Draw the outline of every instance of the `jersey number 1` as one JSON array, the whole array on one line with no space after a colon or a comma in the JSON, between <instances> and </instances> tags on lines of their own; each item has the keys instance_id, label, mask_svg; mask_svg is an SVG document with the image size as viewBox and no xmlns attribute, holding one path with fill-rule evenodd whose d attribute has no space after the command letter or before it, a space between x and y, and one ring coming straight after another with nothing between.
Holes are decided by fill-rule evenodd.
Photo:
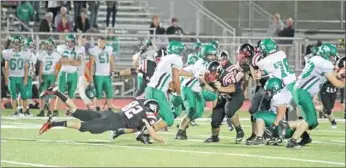
<instances>
[{"instance_id":1,"label":"jersey number 1","mask_svg":"<svg viewBox=\"0 0 346 168\"><path fill-rule=\"evenodd\" d=\"M123 111L127 118L130 119L135 115L141 112L142 110L143 112L143 110L142 106L140 106L138 101L132 101L131 103L121 109L121 111Z\"/></svg>"}]
</instances>

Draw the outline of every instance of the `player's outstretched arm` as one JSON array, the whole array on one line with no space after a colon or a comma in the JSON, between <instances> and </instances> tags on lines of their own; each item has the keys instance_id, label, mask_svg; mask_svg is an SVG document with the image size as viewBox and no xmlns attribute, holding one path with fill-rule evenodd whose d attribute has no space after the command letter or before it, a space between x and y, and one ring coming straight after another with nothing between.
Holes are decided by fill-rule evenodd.
<instances>
[{"instance_id":1,"label":"player's outstretched arm","mask_svg":"<svg viewBox=\"0 0 346 168\"><path fill-rule=\"evenodd\" d=\"M150 136L156 141L166 144L166 143L163 137L158 136L151 125L150 125L146 119L142 119L142 120L144 123L148 131Z\"/></svg>"},{"instance_id":2,"label":"player's outstretched arm","mask_svg":"<svg viewBox=\"0 0 346 168\"><path fill-rule=\"evenodd\" d=\"M338 79L337 78L336 76L338 75L334 72L328 72L330 73L326 73L325 76L328 80L333 85L336 87L341 88L345 87L345 81L342 81ZM345 72L340 72L343 73Z\"/></svg>"},{"instance_id":3,"label":"player's outstretched arm","mask_svg":"<svg viewBox=\"0 0 346 168\"><path fill-rule=\"evenodd\" d=\"M193 73L182 70L179 72L180 77L181 76L188 77L193 77Z\"/></svg>"}]
</instances>

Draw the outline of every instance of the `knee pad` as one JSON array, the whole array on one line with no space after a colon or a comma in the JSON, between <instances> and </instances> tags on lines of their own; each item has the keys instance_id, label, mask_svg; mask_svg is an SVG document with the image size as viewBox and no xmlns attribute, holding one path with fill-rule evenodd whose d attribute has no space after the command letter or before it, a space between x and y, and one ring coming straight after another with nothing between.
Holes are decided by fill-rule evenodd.
<instances>
[{"instance_id":1,"label":"knee pad","mask_svg":"<svg viewBox=\"0 0 346 168\"><path fill-rule=\"evenodd\" d=\"M211 123L211 127L214 128L219 128L221 124L221 122L217 121L212 121Z\"/></svg>"},{"instance_id":2,"label":"knee pad","mask_svg":"<svg viewBox=\"0 0 346 168\"><path fill-rule=\"evenodd\" d=\"M231 118L235 115L236 111L227 111L226 114L228 118Z\"/></svg>"},{"instance_id":3,"label":"knee pad","mask_svg":"<svg viewBox=\"0 0 346 168\"><path fill-rule=\"evenodd\" d=\"M330 115L332 111L333 110L329 109L323 108L323 113L328 114L326 115Z\"/></svg>"}]
</instances>

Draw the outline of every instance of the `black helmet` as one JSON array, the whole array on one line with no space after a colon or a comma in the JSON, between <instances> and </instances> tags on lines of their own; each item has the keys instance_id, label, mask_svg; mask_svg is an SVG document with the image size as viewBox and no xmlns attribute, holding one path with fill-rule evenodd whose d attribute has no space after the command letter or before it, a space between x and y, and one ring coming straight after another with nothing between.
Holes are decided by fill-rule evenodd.
<instances>
[{"instance_id":1,"label":"black helmet","mask_svg":"<svg viewBox=\"0 0 346 168\"><path fill-rule=\"evenodd\" d=\"M144 102L144 106L148 108L151 112L156 113L159 111L159 104L156 100L152 99L149 99Z\"/></svg>"},{"instance_id":2,"label":"black helmet","mask_svg":"<svg viewBox=\"0 0 346 168\"><path fill-rule=\"evenodd\" d=\"M338 59L336 63L336 66L339 68L345 68L346 66L346 57L341 57L343 58Z\"/></svg>"},{"instance_id":3,"label":"black helmet","mask_svg":"<svg viewBox=\"0 0 346 168\"><path fill-rule=\"evenodd\" d=\"M240 53L238 54L243 54L244 56L244 58L252 57L254 54L254 52L255 50L253 46L247 43L244 44L240 46L238 52Z\"/></svg>"},{"instance_id":4,"label":"black helmet","mask_svg":"<svg viewBox=\"0 0 346 168\"><path fill-rule=\"evenodd\" d=\"M210 62L207 66L207 71L210 73L215 73L213 72L221 73L223 71L221 66L219 62L215 61Z\"/></svg>"}]
</instances>

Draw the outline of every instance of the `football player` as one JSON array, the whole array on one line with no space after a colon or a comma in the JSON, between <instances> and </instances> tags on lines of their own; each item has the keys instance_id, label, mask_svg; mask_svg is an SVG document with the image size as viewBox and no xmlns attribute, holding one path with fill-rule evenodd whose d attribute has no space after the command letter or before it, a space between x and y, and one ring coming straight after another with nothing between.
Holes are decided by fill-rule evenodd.
<instances>
[{"instance_id":1,"label":"football player","mask_svg":"<svg viewBox=\"0 0 346 168\"><path fill-rule=\"evenodd\" d=\"M256 113L252 114L256 124L255 130L254 132L256 136L253 141L248 141L250 142L245 144L247 145L261 145L265 144L264 139L266 134L264 132L266 127L270 127L274 122L276 118L276 108L278 107L272 106L269 109L257 111ZM264 87L265 94L264 99L269 100L265 102L262 101L261 103L267 103L272 104L270 105L277 104L270 101L275 101L275 99L273 99L279 92L283 87L282 85L282 81L280 79L273 77L275 78L270 78L266 83ZM294 132L295 126L295 121L289 121L287 127L285 130L281 130L277 129L273 131L279 132L276 134L282 134L279 131L284 133L284 135L281 140L272 141L272 139L267 140L267 145L277 145L282 142L282 139L291 138ZM302 139L299 143L299 145L303 146L309 143L312 141L309 135L305 132L303 136L302 135Z\"/></svg>"},{"instance_id":2,"label":"football player","mask_svg":"<svg viewBox=\"0 0 346 168\"><path fill-rule=\"evenodd\" d=\"M78 78L78 68L81 64L81 60L85 54L85 48L76 46L76 39L74 35L70 34L65 37L65 40L66 44L64 44L57 46L57 51L61 54L62 58L59 64L61 64L61 68L58 75L58 83L59 89L61 92L65 92L65 88L67 88L68 94L68 96L72 99L76 98L75 97L75 92L77 88ZM59 105L59 99L57 99L55 104L54 113L57 114L58 112L57 108ZM66 115L69 115L69 111L67 109Z\"/></svg>"},{"instance_id":3,"label":"football player","mask_svg":"<svg viewBox=\"0 0 346 168\"><path fill-rule=\"evenodd\" d=\"M264 58L259 61L258 64L259 69L266 75L267 75L281 79L283 82L284 87L276 97L278 100L273 101L277 104L277 117L275 121L272 126L266 129L266 134L272 137L278 137L274 130L279 126L279 121L283 119L285 115L287 110L287 106L291 104L292 98L293 98L291 93L293 90L296 79L295 73L288 64L288 60L285 53L282 51L278 50L278 47L274 40L268 38L260 41L259 49L262 54ZM261 76L261 74L258 75Z\"/></svg>"},{"instance_id":4,"label":"football player","mask_svg":"<svg viewBox=\"0 0 346 168\"><path fill-rule=\"evenodd\" d=\"M51 121L52 117L49 117L48 121L43 124L39 132L41 134L47 131L51 128L56 127L65 127L78 130L81 132L89 132L93 134L99 134L105 132L105 131L120 130L123 128L132 130L133 129L141 130L145 127L151 137L155 140L159 142L166 143L162 137L157 136L152 126L157 122L156 114L160 108L158 102L152 99L139 99L131 101L130 103L121 109L121 111L116 113L110 110L105 111L101 112L86 110L81 110L76 108L76 106L71 99L58 90L58 87L49 87L41 96L53 94L63 101L68 107L73 116L81 121L66 120L68 121Z\"/></svg>"},{"instance_id":5,"label":"football player","mask_svg":"<svg viewBox=\"0 0 346 168\"><path fill-rule=\"evenodd\" d=\"M216 56L217 52L215 47L211 45L203 45L200 53L202 58L203 59L199 59L196 63L191 66L184 67L184 71L192 73L193 77L185 79L182 83L182 97L184 105L187 115L185 115L179 127L179 129L176 135L176 139L181 139L179 140L187 139L186 130L187 127L190 122L195 119L201 117L204 111L205 101L201 93L202 91L199 80L199 76L205 72L207 64L212 61L216 60Z\"/></svg>"},{"instance_id":6,"label":"football player","mask_svg":"<svg viewBox=\"0 0 346 168\"><path fill-rule=\"evenodd\" d=\"M27 101L28 97L26 88L28 83L29 69L29 63L28 59L31 57L31 53L27 50L23 50L21 46L22 44L22 38L18 36L14 36L11 40L11 49L6 49L2 51L2 56L5 61L4 73L5 77L5 83L8 87L11 95L11 102L12 106L15 111L14 115L16 116L20 115L24 115L23 111L17 109L17 104L18 92L19 92L23 101L23 110L25 111L25 115L29 115L27 109L28 105Z\"/></svg>"},{"instance_id":7,"label":"football player","mask_svg":"<svg viewBox=\"0 0 346 168\"><path fill-rule=\"evenodd\" d=\"M214 61L209 63L207 67L207 71L201 80L205 84L206 88L216 92L220 94L219 99L216 105L213 110L212 115L211 128L212 126L212 134L209 138L204 141L208 143L211 142L219 142L219 136L220 126L223 120L226 116L231 119L236 131L236 143L241 142L244 136L244 133L240 125L239 119L237 115L235 115L236 111L239 110L243 103L245 98L241 88L241 81L244 76L241 68L237 66L228 71L225 70L224 71L219 62Z\"/></svg>"},{"instance_id":8,"label":"football player","mask_svg":"<svg viewBox=\"0 0 346 168\"><path fill-rule=\"evenodd\" d=\"M263 60L262 54L258 51L260 42L259 40L256 47L255 47L247 43L241 45L238 50L238 57L237 55L238 60L244 61L248 65L249 69L246 73L253 78L256 82L256 86L255 93L252 98L250 102L250 105L249 112L251 116L250 119L251 120L252 132L250 137L246 139L246 143L252 144L251 143L251 142L256 136L254 132L256 129L256 124L254 120L253 115L255 113L259 110L264 110L269 108L270 107L266 107L270 104L266 99L263 99L264 93L263 87L265 84L268 78L269 77L263 74L262 74L260 79L256 78L258 71L259 71L258 67L258 63L262 58ZM259 102L264 101L263 104Z\"/></svg>"},{"instance_id":9,"label":"football player","mask_svg":"<svg viewBox=\"0 0 346 168\"><path fill-rule=\"evenodd\" d=\"M47 89L52 85L54 85L57 78L58 71L56 68L56 66L59 62L61 58L60 54L54 50L55 46L55 42L51 39L50 38L45 41L46 49L45 51L41 51L38 58L41 63L40 66L39 73L40 93L41 93ZM40 109L40 113L36 115L40 117L44 116L44 109L46 104L48 103L49 99L48 97L43 97L42 99L41 97ZM47 116L51 115L51 111L49 108L49 104L48 107L48 111ZM59 114L55 113L54 112L53 116L57 116Z\"/></svg>"},{"instance_id":10,"label":"football player","mask_svg":"<svg viewBox=\"0 0 346 168\"><path fill-rule=\"evenodd\" d=\"M167 47L167 53L169 54L162 58L158 64L156 69L148 84L148 86L145 90L145 98L150 99L155 99L159 103L160 107L159 113L162 120L159 121L155 127L156 131L163 129L168 126L172 126L174 122L174 117L171 107L170 109L170 104L167 99L166 96L170 82L173 81L174 88L173 89L179 97L181 92L180 89L180 84L179 73L183 66L182 55L186 48L181 42L171 41Z\"/></svg>"},{"instance_id":11,"label":"football player","mask_svg":"<svg viewBox=\"0 0 346 168\"><path fill-rule=\"evenodd\" d=\"M112 94L113 90L111 77L111 73L114 72L115 67L113 53L113 48L110 46L106 46L106 39L102 37L101 36L98 40L98 45L88 50L91 56L90 59L90 74L94 74L93 78L90 79L91 83L95 83L94 84L96 91L96 97L98 101L96 101L96 111L100 111L100 101L102 97L102 92L104 91L106 95L106 99L108 108L109 111L113 107L112 102Z\"/></svg>"},{"instance_id":12,"label":"football player","mask_svg":"<svg viewBox=\"0 0 346 168\"><path fill-rule=\"evenodd\" d=\"M316 94L320 91L320 84L325 82L327 79L334 87L342 88L346 85L345 81L338 80L344 78L345 70L344 68L337 73L333 71L334 67L332 62L335 61L335 57L337 56L337 48L333 45L329 43L326 43L321 45L317 53L317 56L312 57L305 66L303 71L298 78L298 79L294 86L293 95L294 100L296 104L305 115L304 120L297 120L295 125L296 129L292 137L285 146L288 148L298 148L301 146L297 143L297 139L302 136L304 132L308 130L312 130L318 126L318 120L315 107L312 98ZM285 126L285 124L282 125Z\"/></svg>"}]
</instances>

